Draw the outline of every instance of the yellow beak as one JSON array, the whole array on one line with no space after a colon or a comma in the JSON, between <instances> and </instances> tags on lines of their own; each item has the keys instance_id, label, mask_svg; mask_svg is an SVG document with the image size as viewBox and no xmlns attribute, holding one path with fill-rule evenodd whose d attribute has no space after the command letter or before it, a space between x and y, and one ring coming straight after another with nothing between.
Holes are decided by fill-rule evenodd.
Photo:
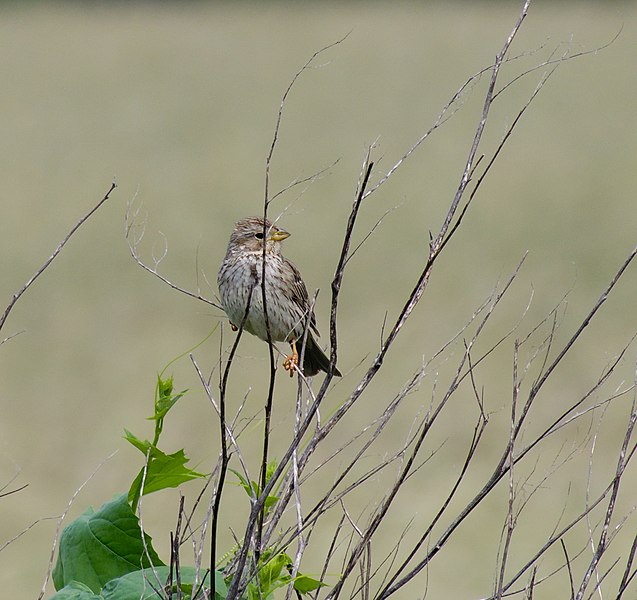
<instances>
[{"instance_id":1,"label":"yellow beak","mask_svg":"<svg viewBox=\"0 0 637 600\"><path fill-rule=\"evenodd\" d=\"M287 231L280 229L275 229L270 236L270 240L277 242L278 242L282 241L290 236L290 235Z\"/></svg>"}]
</instances>

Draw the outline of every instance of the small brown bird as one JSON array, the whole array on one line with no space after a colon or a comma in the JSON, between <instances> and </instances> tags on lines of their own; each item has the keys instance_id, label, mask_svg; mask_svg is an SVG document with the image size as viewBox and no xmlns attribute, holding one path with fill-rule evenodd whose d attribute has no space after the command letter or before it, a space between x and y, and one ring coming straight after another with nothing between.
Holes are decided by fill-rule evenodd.
<instances>
[{"instance_id":1,"label":"small brown bird","mask_svg":"<svg viewBox=\"0 0 637 600\"><path fill-rule=\"evenodd\" d=\"M245 330L263 340L268 340L263 304L263 295L261 281L263 270L263 248L265 242L265 280L266 304L271 338L273 342L287 341L291 345L292 353L283 364L293 377L294 369L298 367L300 349L309 312L309 323L302 372L307 377L314 376L320 371L328 372L329 360L315 340L312 333L319 334L314 313L311 308L306 287L296 266L281 255L281 242L289 237L289 233L266 220L256 217L248 217L237 222L229 241L226 254L219 271L217 280L222 304L233 329L238 329L242 323ZM246 312L248 297L250 302L247 317ZM334 375L341 376L338 370L334 368Z\"/></svg>"}]
</instances>

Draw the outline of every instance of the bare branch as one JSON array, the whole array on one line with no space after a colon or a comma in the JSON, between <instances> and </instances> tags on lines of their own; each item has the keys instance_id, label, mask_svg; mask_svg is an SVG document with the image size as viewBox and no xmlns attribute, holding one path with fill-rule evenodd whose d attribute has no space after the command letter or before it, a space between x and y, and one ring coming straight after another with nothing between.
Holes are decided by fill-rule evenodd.
<instances>
[{"instance_id":1,"label":"bare branch","mask_svg":"<svg viewBox=\"0 0 637 600\"><path fill-rule=\"evenodd\" d=\"M164 248L160 257L153 256L154 263L152 267L148 265L140 258L139 251L139 247L145 235L145 229L146 225L145 220L141 221L139 219L141 209L141 205L134 206L137 195L137 193L128 203L125 215L125 236L131 256L136 263L143 269L148 272L173 289L194 299L198 300L223 311L223 307L215 302L196 293L190 291L174 283L158 271L159 265L167 252L167 244L164 236Z\"/></svg>"},{"instance_id":2,"label":"bare branch","mask_svg":"<svg viewBox=\"0 0 637 600\"><path fill-rule=\"evenodd\" d=\"M279 136L283 113L287 99L298 79L311 65L317 57L332 48L342 43L350 35L348 34L336 41L323 47L315 52L295 74L292 78L282 97L277 115L275 127L269 152L266 159L265 180L265 188L264 207L266 214L268 206L271 201L269 194L269 181L271 164L275 149L279 140Z\"/></svg>"},{"instance_id":3,"label":"bare branch","mask_svg":"<svg viewBox=\"0 0 637 600\"><path fill-rule=\"evenodd\" d=\"M109 189L103 197L92 209L82 216L79 220L69 231L59 244L51 255L35 273L18 291L14 293L10 302L0 318L0 331L1 331L11 311L19 299L33 284L55 259L70 239L83 224L109 199L110 195L118 185L113 181ZM12 336L5 338L3 342L9 340Z\"/></svg>"}]
</instances>

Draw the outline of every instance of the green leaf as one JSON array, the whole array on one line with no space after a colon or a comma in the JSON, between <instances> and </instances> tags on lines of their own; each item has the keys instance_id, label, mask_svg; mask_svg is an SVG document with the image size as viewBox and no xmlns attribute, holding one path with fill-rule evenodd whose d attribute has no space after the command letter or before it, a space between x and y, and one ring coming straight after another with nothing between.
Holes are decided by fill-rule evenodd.
<instances>
[{"instance_id":1,"label":"green leaf","mask_svg":"<svg viewBox=\"0 0 637 600\"><path fill-rule=\"evenodd\" d=\"M159 375L158 377L155 405L155 414L150 419L158 420L163 419L168 412L178 400L182 398L188 390L184 390L174 396L172 395L173 387L173 380L172 376L163 381Z\"/></svg>"},{"instance_id":2,"label":"green leaf","mask_svg":"<svg viewBox=\"0 0 637 600\"><path fill-rule=\"evenodd\" d=\"M272 598L271 594L277 589L288 584L290 580L290 576L285 569L292 564L290 557L284 553L280 553L274 556L267 550L262 557L263 564L260 563L258 575L258 583L250 583L247 588L249 600L259 600L263 598L267 599Z\"/></svg>"},{"instance_id":3,"label":"green leaf","mask_svg":"<svg viewBox=\"0 0 637 600\"><path fill-rule=\"evenodd\" d=\"M164 565L153 549L150 536L144 534L144 542L137 518L128 504L126 495L121 495L105 504L96 513L91 507L77 519L65 528L61 537L58 557L53 573L53 579L56 589L60 590L75 581L85 585L95 593L99 593L105 583L115 578L151 565Z\"/></svg>"},{"instance_id":4,"label":"green leaf","mask_svg":"<svg viewBox=\"0 0 637 600\"><path fill-rule=\"evenodd\" d=\"M239 480L239 485L245 490L247 494L251 499L254 495L258 497L261 492L260 486L254 481L249 482L241 473L233 469L229 469L232 473L236 475ZM268 513L270 508L278 502L279 497L275 495L268 495L265 501L266 516ZM267 476L267 469L266 474Z\"/></svg>"},{"instance_id":5,"label":"green leaf","mask_svg":"<svg viewBox=\"0 0 637 600\"><path fill-rule=\"evenodd\" d=\"M164 380L162 380L160 375L158 375L157 380L157 397L159 402L163 398L167 398L171 396L173 388L173 377L171 376Z\"/></svg>"},{"instance_id":6,"label":"green leaf","mask_svg":"<svg viewBox=\"0 0 637 600\"><path fill-rule=\"evenodd\" d=\"M268 561L259 571L259 579L262 585L262 590L269 594L275 587L278 587L277 583L281 576L281 573L285 567L291 563L291 559L284 553L280 553Z\"/></svg>"},{"instance_id":7,"label":"green leaf","mask_svg":"<svg viewBox=\"0 0 637 600\"><path fill-rule=\"evenodd\" d=\"M158 598L156 590L163 587L169 579L169 567L164 566L153 569L149 568L133 572L108 582L102 590L102 600L154 600ZM181 590L183 594L190 598L194 587L196 570L192 567L182 567L180 571ZM227 595L227 587L221 573L215 571L215 600L224 600ZM205 596L199 579L196 588L199 592L197 599L203 599ZM176 575L173 574L173 584L171 594L177 593ZM210 588L210 577L208 573L204 582L206 588Z\"/></svg>"},{"instance_id":8,"label":"green leaf","mask_svg":"<svg viewBox=\"0 0 637 600\"><path fill-rule=\"evenodd\" d=\"M273 496L269 495L266 499L264 504L266 511L266 516L269 512L270 507L271 508L278 502L279 498L278 496Z\"/></svg>"},{"instance_id":9,"label":"green leaf","mask_svg":"<svg viewBox=\"0 0 637 600\"><path fill-rule=\"evenodd\" d=\"M267 464L266 469L266 484L270 482L270 480L274 474L275 471L278 466L278 460L274 459Z\"/></svg>"},{"instance_id":10,"label":"green leaf","mask_svg":"<svg viewBox=\"0 0 637 600\"><path fill-rule=\"evenodd\" d=\"M94 594L92 590L83 584L76 581L72 581L48 599L51 600L103 600L103 596Z\"/></svg>"},{"instance_id":11,"label":"green leaf","mask_svg":"<svg viewBox=\"0 0 637 600\"><path fill-rule=\"evenodd\" d=\"M143 496L144 495L164 489L178 486L183 483L198 478L205 478L206 475L187 468L185 464L190 461L182 449L172 454L168 455L156 448L151 447L147 469L142 468L132 484L128 494L128 500L131 506L136 506L142 491L141 486L144 480Z\"/></svg>"},{"instance_id":12,"label":"green leaf","mask_svg":"<svg viewBox=\"0 0 637 600\"><path fill-rule=\"evenodd\" d=\"M241 485L249 496L252 497L251 486L247 479L238 471L229 467L229 471L233 473L239 480Z\"/></svg>"},{"instance_id":13,"label":"green leaf","mask_svg":"<svg viewBox=\"0 0 637 600\"><path fill-rule=\"evenodd\" d=\"M150 447L152 446L151 442L147 440L142 441L142 440L138 438L132 433L124 428L125 433L124 437L130 443L146 456Z\"/></svg>"},{"instance_id":14,"label":"green leaf","mask_svg":"<svg viewBox=\"0 0 637 600\"><path fill-rule=\"evenodd\" d=\"M318 580L308 577L309 576L298 574L294 581L294 589L298 591L299 593L304 594L317 589L320 587L326 587L328 584L323 583Z\"/></svg>"}]
</instances>

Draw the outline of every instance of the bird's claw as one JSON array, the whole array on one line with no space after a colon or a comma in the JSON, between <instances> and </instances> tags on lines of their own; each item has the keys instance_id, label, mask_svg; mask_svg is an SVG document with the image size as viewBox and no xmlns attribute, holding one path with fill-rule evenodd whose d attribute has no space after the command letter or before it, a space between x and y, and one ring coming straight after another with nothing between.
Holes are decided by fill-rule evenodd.
<instances>
[{"instance_id":1,"label":"bird's claw","mask_svg":"<svg viewBox=\"0 0 637 600\"><path fill-rule=\"evenodd\" d=\"M292 345L293 353L284 360L283 364L283 368L290 373L291 379L294 375L294 371L298 370L299 358L298 353L296 349L296 345L293 343Z\"/></svg>"}]
</instances>

